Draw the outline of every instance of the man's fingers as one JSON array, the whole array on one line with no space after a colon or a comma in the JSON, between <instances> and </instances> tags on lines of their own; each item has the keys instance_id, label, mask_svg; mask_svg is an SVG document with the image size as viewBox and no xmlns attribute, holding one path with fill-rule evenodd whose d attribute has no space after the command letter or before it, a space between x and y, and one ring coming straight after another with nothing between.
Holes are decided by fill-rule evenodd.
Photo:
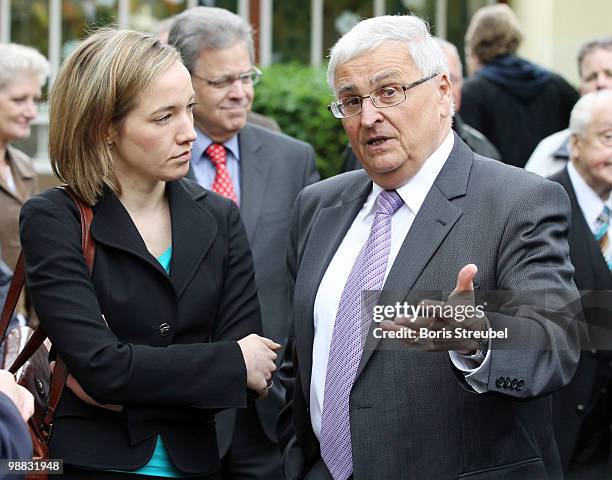
<instances>
[{"instance_id":1,"label":"man's fingers","mask_svg":"<svg viewBox=\"0 0 612 480\"><path fill-rule=\"evenodd\" d=\"M474 278L478 271L477 265L473 264L468 264L463 267L460 271L457 277L457 281L456 286L451 295L452 296L459 293L465 292L469 292L474 290L474 286L473 282Z\"/></svg>"}]
</instances>

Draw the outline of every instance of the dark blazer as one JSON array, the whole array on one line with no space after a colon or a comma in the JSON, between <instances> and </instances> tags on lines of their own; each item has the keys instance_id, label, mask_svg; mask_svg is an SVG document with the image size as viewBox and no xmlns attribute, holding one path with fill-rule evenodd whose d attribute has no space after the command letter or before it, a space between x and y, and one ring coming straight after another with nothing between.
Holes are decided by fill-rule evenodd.
<instances>
[{"instance_id":1,"label":"dark blazer","mask_svg":"<svg viewBox=\"0 0 612 480\"><path fill-rule=\"evenodd\" d=\"M486 313L493 330L508 327L511 335L528 332L529 345L518 352L493 341L485 394L477 394L453 368L447 352L423 352L377 341L369 333L350 396L350 418L355 480L428 478L436 479L467 478L471 479L560 478L560 464L552 433L550 399L544 395L568 383L578 363L577 331L572 314L564 314L566 302L577 302L578 296L572 281L573 269L569 261L567 241L569 209L567 197L559 185L473 153L455 134L455 146L422 205L388 275L379 303L385 305L406 301L414 304L423 298L423 292L441 292L445 299L455 286L458 271L469 262L479 267L475 281L480 291L512 291L500 309ZM297 479L310 472L309 480L331 478L320 458L319 443L312 429L309 411L314 330L313 325L314 301L320 282L335 252L373 187L367 174L360 170L328 179L305 189L295 203L288 258L293 288L293 356L285 359L279 376L286 385L289 403L279 418L279 435L283 448L283 467L287 479ZM548 307L561 309L556 323L548 322L544 307L522 303L536 290L546 290Z\"/></svg>"},{"instance_id":2,"label":"dark blazer","mask_svg":"<svg viewBox=\"0 0 612 480\"><path fill-rule=\"evenodd\" d=\"M68 390L64 390L56 415L54 432L50 445L50 458L62 458L67 464L102 469L134 469L146 464L154 448L156 435L160 434L176 467L189 473L215 473L219 463L213 414L224 408L247 406L246 369L237 340L251 333L262 333L250 249L237 207L230 201L204 189L187 179L166 183L172 223L172 256L169 275L148 251L131 218L117 197L107 189L95 207L91 231L96 244L95 267L91 278L81 252L81 237L78 210L64 191L52 189L27 201L21 212L21 239L26 262L27 283L40 321L56 350L85 391L99 402L124 405L124 412L119 414L84 404Z\"/></svg>"},{"instance_id":3,"label":"dark blazer","mask_svg":"<svg viewBox=\"0 0 612 480\"><path fill-rule=\"evenodd\" d=\"M567 128L571 111L579 96L577 91L559 75L551 72L548 81L535 88L526 81L524 86L519 87L520 79L515 82L516 88L512 89L493 82L477 73L464 81L462 89L461 116L465 122L486 136L500 152L503 162L520 167L524 167L533 151L541 140L551 134ZM514 91L526 92L530 89L538 93L531 98L518 98Z\"/></svg>"},{"instance_id":4,"label":"dark blazer","mask_svg":"<svg viewBox=\"0 0 612 480\"><path fill-rule=\"evenodd\" d=\"M612 277L590 228L580 207L566 167L560 172L549 178L561 184L568 194L572 209L572 220L569 235L570 258L575 268L574 280L578 288L584 295L585 319L590 329L591 340L583 346L579 365L576 374L568 386L553 396L553 416L555 432L561 458L565 469L572 463L582 464L600 461L608 462L608 454L599 459L595 458L599 447L608 452L611 402L606 394L612 374L610 363L611 352L597 351L592 344L595 341L603 346L601 331L592 330L600 326L607 326L608 333L611 329L612 301L609 297L612 289ZM599 308L590 307L596 294ZM608 350L612 350L612 344L608 344Z\"/></svg>"},{"instance_id":5,"label":"dark blazer","mask_svg":"<svg viewBox=\"0 0 612 480\"><path fill-rule=\"evenodd\" d=\"M18 410L9 397L0 391L0 459L27 460L31 460L32 456L32 446L29 431L27 425L23 420ZM6 478L1 473L0 478ZM13 478L11 475L6 477Z\"/></svg>"},{"instance_id":6,"label":"dark blazer","mask_svg":"<svg viewBox=\"0 0 612 480\"><path fill-rule=\"evenodd\" d=\"M288 286L286 280L286 249L292 205L300 191L305 187L319 180L314 151L310 145L283 134L270 131L247 123L238 135L240 154L241 203L240 212L245 224L253 255L259 303L261 307L264 335L284 345L287 339L289 322L287 308ZM279 382L275 382L267 398L255 402L263 430L271 441L277 442L275 427L276 418L284 404L284 392ZM227 410L216 417L221 451L224 455L230 445L233 434L235 411ZM188 175L195 180L191 169ZM281 350L278 358L283 358Z\"/></svg>"}]
</instances>

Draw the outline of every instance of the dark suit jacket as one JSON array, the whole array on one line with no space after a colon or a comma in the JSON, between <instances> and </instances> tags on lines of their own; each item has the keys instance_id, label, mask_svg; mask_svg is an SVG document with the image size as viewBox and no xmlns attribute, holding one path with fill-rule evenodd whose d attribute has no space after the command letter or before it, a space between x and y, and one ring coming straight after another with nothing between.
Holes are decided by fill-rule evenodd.
<instances>
[{"instance_id":1,"label":"dark suit jacket","mask_svg":"<svg viewBox=\"0 0 612 480\"><path fill-rule=\"evenodd\" d=\"M29 431L27 425L23 420L18 410L9 397L0 391L0 459L29 460L32 458L32 446ZM1 473L0 478L5 478Z\"/></svg>"},{"instance_id":2,"label":"dark suit jacket","mask_svg":"<svg viewBox=\"0 0 612 480\"><path fill-rule=\"evenodd\" d=\"M587 342L582 348L582 353L576 374L568 386L553 396L553 409L555 433L564 468L568 467L571 461L581 463L589 463L597 460L594 456L598 447L608 448L608 436L606 431L610 428L609 415L601 415L602 411L609 411L610 405L601 390L607 388L611 377L610 352L597 351L592 344L596 342L603 346L601 330L596 329L607 324L607 331L611 330L612 301L609 292L612 288L612 277L590 228L579 205L567 168L561 171L550 178L561 184L568 194L572 209L572 220L569 235L570 258L575 268L574 280L578 288L582 292L585 306L584 315L590 330ZM593 305L595 296L599 306L595 308L588 305ZM608 461L606 456L598 461ZM578 439L580 445L577 452L576 448ZM612 344L608 344L608 350L612 350ZM606 402L601 406L600 401Z\"/></svg>"},{"instance_id":3,"label":"dark suit jacket","mask_svg":"<svg viewBox=\"0 0 612 480\"><path fill-rule=\"evenodd\" d=\"M455 135L455 146L417 215L389 273L379 304L414 303L423 298L422 292L441 292L444 299L455 286L457 274L464 265L475 262L479 269L476 280L481 291L511 291L511 295L498 311L486 313L493 329L509 328L511 337L527 331L530 342L519 351L500 348L504 344L493 342L486 394L475 394L461 374L453 369L447 352L425 352L378 343L369 334L350 396L350 416L355 480L424 478L443 479L468 477L472 479L559 478L560 465L552 431L550 401L546 394L568 383L578 362L576 327L570 314L563 315L565 302L577 301L567 243L569 203L563 190L552 182L476 155ZM287 479L298 479L315 467L320 473L307 478L330 478L320 459L319 444L312 430L309 408L311 382L314 300L321 280L337 248L373 187L365 171L355 171L328 179L305 189L295 203L288 259L293 287L293 357L287 357L279 375L287 387L289 404L279 418L279 435L284 451L283 466ZM548 307L562 309L556 323L548 322L544 308L521 303L535 290L546 290Z\"/></svg>"},{"instance_id":4,"label":"dark suit jacket","mask_svg":"<svg viewBox=\"0 0 612 480\"><path fill-rule=\"evenodd\" d=\"M287 339L289 322L287 308L288 286L286 280L286 248L292 206L299 192L305 187L319 180L314 151L310 145L283 134L270 131L247 123L239 134L241 197L240 213L244 221L253 254L259 303L261 307L264 335L284 345ZM275 421L284 403L284 392L279 382L275 382L273 387L266 399L255 402L263 430L271 441L276 442ZM232 440L235 411L226 411L217 416L219 438L221 453L225 454ZM187 176L194 179L192 170Z\"/></svg>"},{"instance_id":5,"label":"dark suit jacket","mask_svg":"<svg viewBox=\"0 0 612 480\"><path fill-rule=\"evenodd\" d=\"M221 409L247 405L246 368L237 340L251 333L262 333L250 249L237 207L230 201L204 189L187 179L168 183L166 188L172 220L172 256L169 275L149 252L121 201L107 189L95 207L91 230L96 246L95 267L91 278L82 255L79 214L72 200L62 190L52 189L27 201L21 212L21 239L26 262L27 283L40 321L56 350L85 391L99 402L125 405L121 414L86 405L68 390L64 390L56 415L54 433L50 445L50 458L62 458L67 464L104 469L134 469L146 463L154 449L156 436L160 434L175 465L183 471L197 473L214 472L218 467L214 414Z\"/></svg>"}]
</instances>

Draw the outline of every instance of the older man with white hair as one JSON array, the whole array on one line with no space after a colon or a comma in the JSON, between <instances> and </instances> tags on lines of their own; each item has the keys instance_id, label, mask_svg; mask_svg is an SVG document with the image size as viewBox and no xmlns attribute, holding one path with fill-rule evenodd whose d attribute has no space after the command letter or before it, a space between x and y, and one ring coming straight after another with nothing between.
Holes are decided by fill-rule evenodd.
<instances>
[{"instance_id":1,"label":"older man with white hair","mask_svg":"<svg viewBox=\"0 0 612 480\"><path fill-rule=\"evenodd\" d=\"M572 206L572 219L569 236L570 256L575 268L575 282L583 294L585 317L589 326L591 342L597 341L597 345L584 346L577 372L569 386L553 397L554 426L559 451L568 478L586 480L612 477L610 450L610 429L612 425L612 351L612 343L609 339L612 300L609 293L612 289L612 247L608 239L610 234L610 194L612 190L612 90L602 90L586 94L574 106L570 119L570 161L562 171L551 177L565 188ZM594 303L592 299L597 299L598 308L587 308Z\"/></svg>"},{"instance_id":2,"label":"older man with white hair","mask_svg":"<svg viewBox=\"0 0 612 480\"><path fill-rule=\"evenodd\" d=\"M572 279L567 240L569 201L559 185L473 153L452 130L452 92L444 55L423 21L414 16L383 16L362 21L336 43L331 53L327 78L336 98L328 108L341 122L364 169L345 173L305 188L294 205L288 255L292 301L292 342L279 375L287 390L289 403L279 418L279 438L283 447L283 468L286 479L368 480L375 479L524 478L557 479L561 470L552 431L550 401L541 397L568 383L578 362L576 326L572 315L561 307L578 298ZM462 309L480 307L480 293L500 290L508 293L498 309L460 319ZM530 342L517 351L514 336L506 342L485 338L506 328L513 334L525 334ZM547 309L525 301L534 292L546 292ZM400 308L420 309L413 316L395 313ZM450 313L442 315L423 306L436 306ZM552 322L551 309L560 311Z\"/></svg>"}]
</instances>

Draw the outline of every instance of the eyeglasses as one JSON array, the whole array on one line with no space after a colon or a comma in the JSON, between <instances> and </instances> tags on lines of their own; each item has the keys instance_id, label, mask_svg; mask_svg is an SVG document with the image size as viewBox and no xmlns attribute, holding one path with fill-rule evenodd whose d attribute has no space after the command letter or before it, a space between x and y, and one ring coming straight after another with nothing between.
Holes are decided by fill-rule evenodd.
<instances>
[{"instance_id":1,"label":"eyeglasses","mask_svg":"<svg viewBox=\"0 0 612 480\"><path fill-rule=\"evenodd\" d=\"M253 67L251 71L242 73L237 75L229 75L213 80L191 73L191 76L204 81L214 88L223 89L230 87L235 82L239 80L244 85L255 85L259 83L262 73L257 67Z\"/></svg>"},{"instance_id":2,"label":"eyeglasses","mask_svg":"<svg viewBox=\"0 0 612 480\"><path fill-rule=\"evenodd\" d=\"M328 108L336 118L342 119L358 115L362 110L362 101L368 97L376 108L386 108L398 105L406 100L406 91L407 91L439 75L435 73L406 85L393 84L384 86L376 90L365 96L352 96L337 100L328 105Z\"/></svg>"}]
</instances>

